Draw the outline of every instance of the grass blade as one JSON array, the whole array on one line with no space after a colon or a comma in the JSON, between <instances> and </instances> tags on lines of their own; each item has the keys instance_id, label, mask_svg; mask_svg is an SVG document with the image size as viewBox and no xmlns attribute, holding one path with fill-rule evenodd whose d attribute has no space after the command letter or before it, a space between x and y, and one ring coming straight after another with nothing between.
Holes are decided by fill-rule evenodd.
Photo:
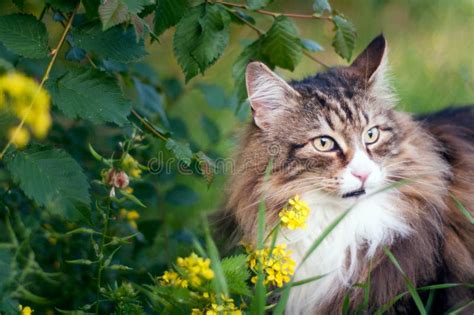
<instances>
[{"instance_id":1,"label":"grass blade","mask_svg":"<svg viewBox=\"0 0 474 315\"><path fill-rule=\"evenodd\" d=\"M209 258L211 259L211 265L213 270L215 274L215 278L213 280L213 285L214 285L217 297L219 299L221 298L221 294L228 296L229 292L227 282L223 270L220 259L218 250L212 238L207 220L207 218L203 218L203 222L206 242L207 249Z\"/></svg>"},{"instance_id":2,"label":"grass blade","mask_svg":"<svg viewBox=\"0 0 474 315\"><path fill-rule=\"evenodd\" d=\"M389 259L400 272L403 275L408 291L412 297L420 313L420 314L425 315L427 314L422 301L417 291L412 282L406 274L401 267L399 263L391 251L386 247L384 247L384 251L385 253Z\"/></svg>"},{"instance_id":3,"label":"grass blade","mask_svg":"<svg viewBox=\"0 0 474 315\"><path fill-rule=\"evenodd\" d=\"M474 224L474 218L472 215L464 206L460 201L460 200L456 198L453 194L450 194L451 197L454 201L457 207L463 214L471 223L472 224Z\"/></svg>"}]
</instances>

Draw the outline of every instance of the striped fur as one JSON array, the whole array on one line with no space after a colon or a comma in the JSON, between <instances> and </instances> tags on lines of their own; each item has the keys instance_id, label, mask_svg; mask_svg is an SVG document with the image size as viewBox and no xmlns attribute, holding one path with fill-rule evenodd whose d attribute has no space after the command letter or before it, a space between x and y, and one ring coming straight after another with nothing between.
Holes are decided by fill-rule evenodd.
<instances>
[{"instance_id":1,"label":"striped fur","mask_svg":"<svg viewBox=\"0 0 474 315\"><path fill-rule=\"evenodd\" d=\"M370 281L369 312L373 312L399 294L406 291L405 279L383 252L384 245L394 253L405 273L416 286L450 282L474 282L474 227L458 210L451 196L456 196L471 212L474 207L474 113L473 107L464 109L461 116L454 112L417 118L394 110L396 100L386 77L386 46L384 37L377 37L350 67L334 68L306 79L286 84L262 64L250 64L247 84L255 119L242 134L241 145L236 156L236 170L230 180L226 208L218 224L239 239L255 241L258 202L265 196L267 226L272 226L278 218L278 213L287 200L297 194L310 203L312 211L308 229L304 231L283 231L284 236L280 240L293 249L295 261L299 262L310 244L337 215L356 203L350 214L313 254L295 277L301 279L327 272L327 278L292 290L287 309L287 314L339 314L345 297L349 297L353 311L363 302L363 290L354 284ZM409 183L371 197L342 198L351 168L357 159L379 171L379 176L366 191L371 192L403 179L408 179ZM472 290L460 287L436 292L434 312L441 312L474 298ZM316 152L311 140L322 135L330 135L339 145L340 149L329 153ZM416 309L408 294L389 310L393 313L411 313ZM362 135L372 126L379 126L380 138L374 145L364 145ZM271 158L274 162L270 178L264 183L264 171Z\"/></svg>"}]
</instances>

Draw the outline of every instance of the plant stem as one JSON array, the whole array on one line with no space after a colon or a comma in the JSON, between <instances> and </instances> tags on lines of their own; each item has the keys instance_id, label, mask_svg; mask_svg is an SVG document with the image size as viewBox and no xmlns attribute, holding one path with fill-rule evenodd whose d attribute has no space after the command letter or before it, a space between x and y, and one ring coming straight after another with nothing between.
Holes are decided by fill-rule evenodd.
<instances>
[{"instance_id":1,"label":"plant stem","mask_svg":"<svg viewBox=\"0 0 474 315\"><path fill-rule=\"evenodd\" d=\"M237 7L242 9L249 10L265 15L269 15L275 17L280 16L284 16L293 18L304 19L318 19L332 21L332 17L330 16L326 16L315 14L311 15L305 14L287 13L277 12L259 9L254 10L250 9L247 5L238 3L234 3L225 1L216 0L215 3L218 3L225 6L232 7Z\"/></svg>"},{"instance_id":2,"label":"plant stem","mask_svg":"<svg viewBox=\"0 0 474 315\"><path fill-rule=\"evenodd\" d=\"M107 211L104 217L105 222L104 223L104 227L102 233L101 232L102 236L101 242L99 246L99 262L97 278L96 304L96 309L94 313L99 314L100 295L101 283L102 272L104 267L104 253L103 253L105 246L105 241L107 237L110 214L111 209L110 202L108 202L107 209Z\"/></svg>"},{"instance_id":3,"label":"plant stem","mask_svg":"<svg viewBox=\"0 0 474 315\"><path fill-rule=\"evenodd\" d=\"M50 73L54 65L58 55L59 51L61 48L72 25L72 22L77 11L78 7L76 7L70 16L60 39L58 43L54 49L50 53L52 57L47 67L40 83L33 98L21 120L19 125L16 128L12 136L6 145L3 149L0 154L0 160L2 160L6 152L11 145L13 140L15 139L19 131L24 125L26 120L29 115L39 93L43 87L45 83L49 78Z\"/></svg>"},{"instance_id":4,"label":"plant stem","mask_svg":"<svg viewBox=\"0 0 474 315\"><path fill-rule=\"evenodd\" d=\"M158 131L151 125L139 114L134 110L132 108L131 112L144 126L147 129L160 139L164 141L167 141L168 139L167 137Z\"/></svg>"}]
</instances>

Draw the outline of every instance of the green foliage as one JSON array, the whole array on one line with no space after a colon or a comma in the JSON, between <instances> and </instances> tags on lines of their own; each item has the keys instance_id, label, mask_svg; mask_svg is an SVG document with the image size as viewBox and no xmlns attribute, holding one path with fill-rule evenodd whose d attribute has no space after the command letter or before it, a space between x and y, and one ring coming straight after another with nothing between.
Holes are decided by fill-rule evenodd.
<instances>
[{"instance_id":1,"label":"green foliage","mask_svg":"<svg viewBox=\"0 0 474 315\"><path fill-rule=\"evenodd\" d=\"M113 78L101 72L91 69L75 69L73 68L64 75L51 82L48 86L53 98L53 102L67 117L74 118L78 117L89 120L95 123L113 122L119 125L123 125L128 121L127 117L130 112L131 105L129 101L124 98L119 87Z\"/></svg>"},{"instance_id":2,"label":"green foliage","mask_svg":"<svg viewBox=\"0 0 474 315\"><path fill-rule=\"evenodd\" d=\"M62 150L52 149L31 149L29 150L15 153L7 160L7 167L11 174L14 182L18 184L28 197L32 199L41 206L44 206L52 212L68 219L77 219L81 210L90 205L89 185L86 177L83 173L81 168L71 156Z\"/></svg>"},{"instance_id":3,"label":"green foliage","mask_svg":"<svg viewBox=\"0 0 474 315\"><path fill-rule=\"evenodd\" d=\"M119 26L113 27L104 32L101 30L99 25L93 24L79 28L76 32L73 33L74 42L77 46L94 55L100 58L126 63L139 61L141 59L147 54L145 48L143 39L137 40L133 27L125 27Z\"/></svg>"},{"instance_id":4,"label":"green foliage","mask_svg":"<svg viewBox=\"0 0 474 315\"><path fill-rule=\"evenodd\" d=\"M176 25L187 11L189 7L189 0L157 0L154 24L154 31L156 35L160 35L167 29L171 27Z\"/></svg>"},{"instance_id":5,"label":"green foliage","mask_svg":"<svg viewBox=\"0 0 474 315\"><path fill-rule=\"evenodd\" d=\"M181 19L176 28L176 32L174 38L174 49L177 59L183 70L186 76L186 81L188 81L198 74L199 72L203 74L206 69L214 63L222 54L229 41L229 28L230 18L227 12L219 5L206 5L204 4L193 8Z\"/></svg>"},{"instance_id":6,"label":"green foliage","mask_svg":"<svg viewBox=\"0 0 474 315\"><path fill-rule=\"evenodd\" d=\"M346 60L350 61L354 47L356 34L355 29L352 23L339 15L333 17L334 25L335 35L333 39L332 44L336 52Z\"/></svg>"},{"instance_id":7,"label":"green foliage","mask_svg":"<svg viewBox=\"0 0 474 315\"><path fill-rule=\"evenodd\" d=\"M249 0L241 3L188 0L48 0L27 2L16 0L6 5L0 3L0 73L20 71L39 82L45 81L54 106L50 110L53 122L47 137L34 139L45 146L30 143L24 150L7 145L8 129L19 125L19 120L1 118L0 144L7 154L0 161L0 313L17 313L19 303L32 306L39 315L55 309L67 314L190 314L195 307L203 310L230 298L237 308L248 305L244 312L283 314L290 287L320 280L324 275L289 283L281 288L266 287L262 270L257 268L257 283L252 283L248 262L249 256L236 249L227 257L222 257L209 230L203 223L203 216L219 205L224 179L219 164L234 144L234 125L248 118L248 108L238 106L247 96L245 88L245 68L250 61L260 60L273 69L297 70L306 54L318 56L329 43L322 23L334 25L333 44L336 53L350 61L356 34L353 24L325 0L308 1L304 24L299 23L298 15L271 10L287 6L278 4L269 8L270 0ZM214 278L198 288L184 287L162 284L164 270L183 271L176 267L176 257L187 257L192 250L210 259ZM259 208L258 248L265 246L264 203ZM448 285L422 288L408 287L406 292L393 300L411 296L417 303L416 291L445 289ZM343 212L313 244L309 255L349 212ZM299 26L311 27L310 38L300 38ZM180 66L186 82L194 78L196 84L183 85ZM275 228L272 237L273 248L279 229ZM463 213L468 212L457 199L456 204ZM234 78L234 85L229 89L228 81ZM269 301L278 298L280 302L269 305ZM242 51L232 51L240 43ZM179 64L176 70L171 57Z\"/></svg>"},{"instance_id":8,"label":"green foliage","mask_svg":"<svg viewBox=\"0 0 474 315\"><path fill-rule=\"evenodd\" d=\"M11 51L16 54L30 58L40 58L47 57L48 53L48 36L45 25L33 16L28 14L12 14L8 15L0 16L0 41Z\"/></svg>"}]
</instances>

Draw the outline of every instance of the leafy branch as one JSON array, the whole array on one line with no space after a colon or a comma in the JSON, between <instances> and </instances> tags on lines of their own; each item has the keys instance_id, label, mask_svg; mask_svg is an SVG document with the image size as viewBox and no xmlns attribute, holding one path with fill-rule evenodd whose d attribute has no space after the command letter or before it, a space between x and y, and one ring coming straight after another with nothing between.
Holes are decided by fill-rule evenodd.
<instances>
[{"instance_id":1,"label":"leafy branch","mask_svg":"<svg viewBox=\"0 0 474 315\"><path fill-rule=\"evenodd\" d=\"M40 90L44 87L45 83L49 78L52 69L57 59L58 54L62 46L65 41L67 35L71 28L73 20L79 6L78 4L71 14L60 38L55 48L50 51L51 58L41 80L36 92L33 97L32 100L22 118L19 124L16 128L11 138L2 150L0 154L0 160L2 160L6 152L11 145L13 140L18 135L19 131L24 125L39 94Z\"/></svg>"}]
</instances>

